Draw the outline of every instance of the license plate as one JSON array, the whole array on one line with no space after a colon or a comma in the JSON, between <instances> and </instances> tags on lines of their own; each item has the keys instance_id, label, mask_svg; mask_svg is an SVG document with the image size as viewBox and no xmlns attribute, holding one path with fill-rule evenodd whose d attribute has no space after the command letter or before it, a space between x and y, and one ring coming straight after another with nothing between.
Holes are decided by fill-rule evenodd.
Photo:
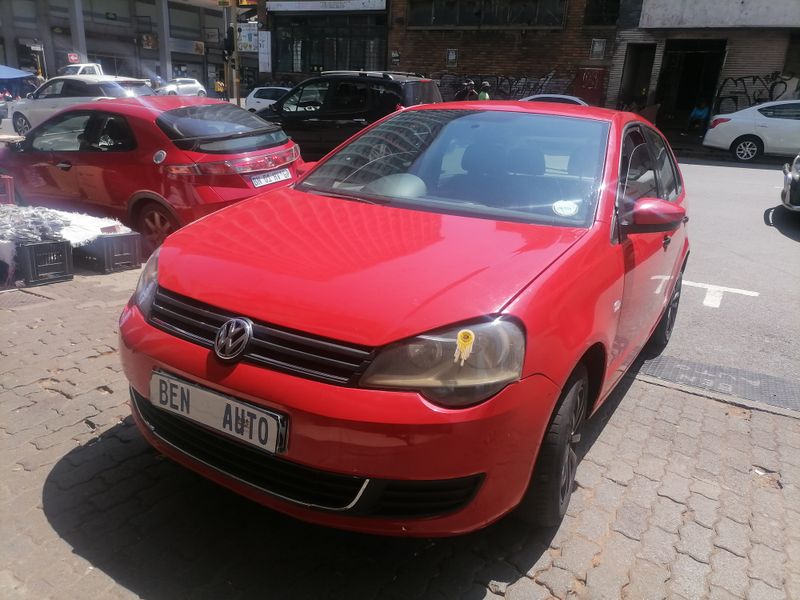
<instances>
[{"instance_id":1,"label":"license plate","mask_svg":"<svg viewBox=\"0 0 800 600\"><path fill-rule=\"evenodd\" d=\"M290 170L285 168L277 171L251 176L251 181L254 187L260 187L281 181L283 181L291 178Z\"/></svg>"},{"instance_id":2,"label":"license plate","mask_svg":"<svg viewBox=\"0 0 800 600\"><path fill-rule=\"evenodd\" d=\"M287 417L272 412L159 372L153 372L150 384L150 402L156 407L175 414L268 452L275 453L284 450L287 430Z\"/></svg>"}]
</instances>

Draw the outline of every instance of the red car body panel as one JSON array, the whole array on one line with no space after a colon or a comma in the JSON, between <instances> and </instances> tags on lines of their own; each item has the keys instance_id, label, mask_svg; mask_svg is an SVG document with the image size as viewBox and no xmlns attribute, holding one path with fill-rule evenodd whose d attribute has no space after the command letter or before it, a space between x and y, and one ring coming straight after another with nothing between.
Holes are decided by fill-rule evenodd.
<instances>
[{"instance_id":1,"label":"red car body panel","mask_svg":"<svg viewBox=\"0 0 800 600\"><path fill-rule=\"evenodd\" d=\"M274 153L293 147L291 140L282 145L245 153L213 154L180 150L155 123L155 119L163 112L191 105L218 104L218 99L170 96L148 96L139 98L104 100L74 105L59 113L87 111L97 111L122 116L128 123L136 139L136 148L130 151L98 152L15 152L7 148L0 149L0 166L15 178L15 183L27 203L57 208L82 211L126 220L141 199L156 200L170 208L180 224L185 224L257 193L291 184L296 177L296 163L287 165L292 175L291 179L255 189L246 175L231 174L211 175L180 175L167 172L171 166L231 160ZM153 157L158 150L166 151L166 159L161 164L154 164ZM72 168L67 171L59 169L57 165L64 162L72 163Z\"/></svg>"},{"instance_id":2,"label":"red car body panel","mask_svg":"<svg viewBox=\"0 0 800 600\"><path fill-rule=\"evenodd\" d=\"M629 235L616 240L615 212L622 134L630 123L650 126L634 114L555 104L486 102L448 104L446 109L503 110L582 117L609 121L610 127L601 192L594 221L588 229L539 226L365 204L284 189L241 203L169 237L159 258L159 286L234 313L338 340L376 346L489 314L504 314L525 325L526 351L522 377L485 402L467 409L445 409L412 392L359 389L321 383L243 363L228 366L217 361L212 350L181 340L150 325L131 301L119 321L123 367L134 389L146 398L153 368L159 368L218 391L288 415L290 423L289 444L283 458L319 469L368 477L425 480L483 473L487 476L474 499L455 513L420 519L365 518L314 510L276 498L191 458L154 435L134 409L135 419L150 442L168 456L241 494L293 516L321 524L374 533L421 536L458 534L483 527L515 508L525 492L540 445L561 390L574 367L588 353L600 359L593 386L593 411L600 406L653 332L690 249L684 225L669 233ZM424 106L409 110L443 110L443 106ZM683 186L676 204L686 204Z\"/></svg>"}]
</instances>

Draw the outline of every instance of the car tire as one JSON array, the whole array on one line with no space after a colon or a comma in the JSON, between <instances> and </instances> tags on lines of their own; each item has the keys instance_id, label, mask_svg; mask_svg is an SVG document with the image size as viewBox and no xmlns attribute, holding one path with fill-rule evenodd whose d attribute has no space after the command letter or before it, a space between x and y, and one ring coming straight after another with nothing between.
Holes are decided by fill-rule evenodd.
<instances>
[{"instance_id":1,"label":"car tire","mask_svg":"<svg viewBox=\"0 0 800 600\"><path fill-rule=\"evenodd\" d=\"M169 95L173 95L173 96L177 95L177 92L173 91L169 91L168 94Z\"/></svg>"},{"instance_id":2,"label":"car tire","mask_svg":"<svg viewBox=\"0 0 800 600\"><path fill-rule=\"evenodd\" d=\"M676 319L679 306L682 288L682 271L677 278L668 303L661 318L646 345L645 352L648 357L654 357L660 355L669 343Z\"/></svg>"},{"instance_id":3,"label":"car tire","mask_svg":"<svg viewBox=\"0 0 800 600\"><path fill-rule=\"evenodd\" d=\"M137 231L142 235L142 247L147 256L162 244L165 238L181 226L171 211L158 202L148 201L138 208L135 223Z\"/></svg>"},{"instance_id":4,"label":"car tire","mask_svg":"<svg viewBox=\"0 0 800 600\"><path fill-rule=\"evenodd\" d=\"M12 124L15 131L18 135L25 135L30 131L31 127L30 121L23 114L19 113L15 113L13 117Z\"/></svg>"},{"instance_id":5,"label":"car tire","mask_svg":"<svg viewBox=\"0 0 800 600\"><path fill-rule=\"evenodd\" d=\"M740 162L753 162L763 154L764 150L763 142L756 136L747 135L736 139L731 146L731 152L736 160Z\"/></svg>"},{"instance_id":6,"label":"car tire","mask_svg":"<svg viewBox=\"0 0 800 600\"><path fill-rule=\"evenodd\" d=\"M201 90L197 93L198 98L199 97L204 97L208 94L205 91Z\"/></svg>"},{"instance_id":7,"label":"car tire","mask_svg":"<svg viewBox=\"0 0 800 600\"><path fill-rule=\"evenodd\" d=\"M569 377L563 389L541 444L527 492L517 509L517 515L526 522L537 527L550 527L558 525L565 515L574 487L575 474L578 462L577 445L580 441L580 431L587 415L589 385L588 372L583 364L579 363Z\"/></svg>"}]
</instances>

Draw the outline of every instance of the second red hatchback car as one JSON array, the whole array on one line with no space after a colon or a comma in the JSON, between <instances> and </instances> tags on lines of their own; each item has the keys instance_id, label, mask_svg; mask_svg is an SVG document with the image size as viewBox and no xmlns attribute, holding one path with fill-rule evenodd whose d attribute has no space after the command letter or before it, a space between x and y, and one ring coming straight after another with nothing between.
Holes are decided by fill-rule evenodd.
<instances>
[{"instance_id":1,"label":"second red hatchback car","mask_svg":"<svg viewBox=\"0 0 800 600\"><path fill-rule=\"evenodd\" d=\"M211 99L145 96L141 97L98 101L72 106L27 133L25 141L0 151L0 165L14 176L19 197L25 203L86 212L125 219L143 235L150 249L159 245L168 234L199 217L253 195L259 190L287 185L295 179L295 162L299 157L298 148L280 128L230 104Z\"/></svg>"},{"instance_id":2,"label":"second red hatchback car","mask_svg":"<svg viewBox=\"0 0 800 600\"><path fill-rule=\"evenodd\" d=\"M688 251L684 187L674 157L661 134L634 114L556 104L479 102L428 106L400 111L369 128L328 156L295 185L248 200L192 225L170 237L144 268L137 290L120 318L121 357L130 385L134 418L147 439L167 456L256 501L304 520L366 532L422 536L459 534L483 527L516 508L531 522L552 526L563 517L572 494L582 424L603 402L647 342L657 349L667 344L674 323Z\"/></svg>"}]
</instances>

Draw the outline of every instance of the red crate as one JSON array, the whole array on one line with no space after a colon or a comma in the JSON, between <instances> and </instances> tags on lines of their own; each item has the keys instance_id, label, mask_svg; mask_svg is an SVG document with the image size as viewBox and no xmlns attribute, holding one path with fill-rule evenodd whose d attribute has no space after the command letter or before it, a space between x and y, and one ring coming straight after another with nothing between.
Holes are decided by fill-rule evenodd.
<instances>
[{"instance_id":1,"label":"red crate","mask_svg":"<svg viewBox=\"0 0 800 600\"><path fill-rule=\"evenodd\" d=\"M4 175L0 175L0 204L15 204L13 177Z\"/></svg>"}]
</instances>

